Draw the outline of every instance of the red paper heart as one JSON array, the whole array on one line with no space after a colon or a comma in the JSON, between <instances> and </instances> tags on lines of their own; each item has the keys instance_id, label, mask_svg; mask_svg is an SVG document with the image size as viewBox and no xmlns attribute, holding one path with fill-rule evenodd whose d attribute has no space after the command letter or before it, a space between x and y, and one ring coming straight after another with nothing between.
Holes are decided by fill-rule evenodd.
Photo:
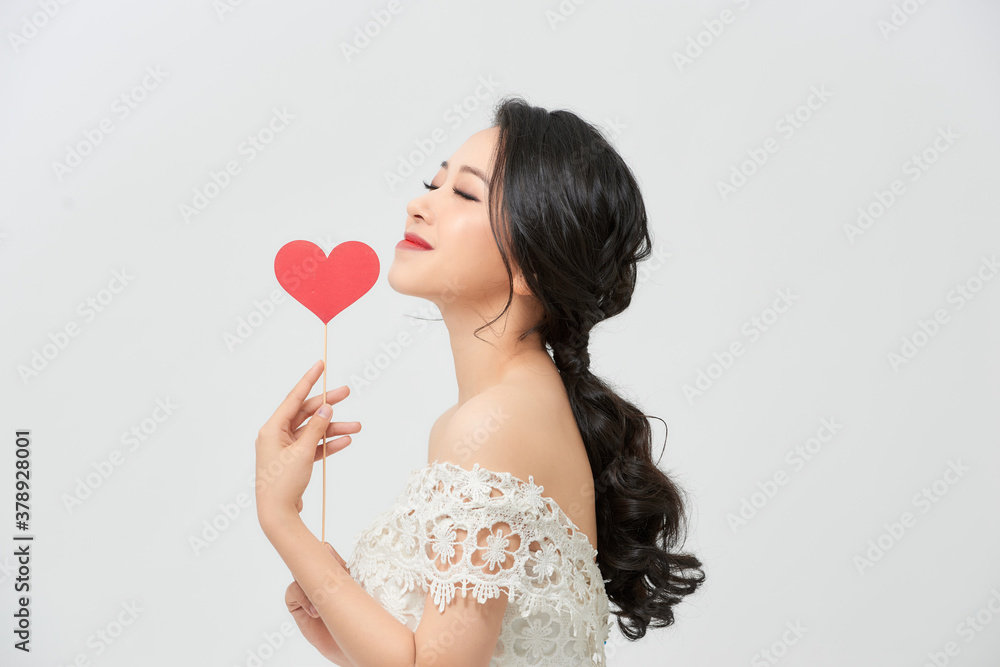
<instances>
[{"instance_id":1,"label":"red paper heart","mask_svg":"<svg viewBox=\"0 0 1000 667\"><path fill-rule=\"evenodd\" d=\"M297 240L285 244L277 253L274 263L275 273L279 283L290 295L316 315L326 324L335 316L366 294L377 280L380 268L377 255L368 245L359 241L347 241L336 246L328 256L316 245L306 240Z\"/></svg>"}]
</instances>

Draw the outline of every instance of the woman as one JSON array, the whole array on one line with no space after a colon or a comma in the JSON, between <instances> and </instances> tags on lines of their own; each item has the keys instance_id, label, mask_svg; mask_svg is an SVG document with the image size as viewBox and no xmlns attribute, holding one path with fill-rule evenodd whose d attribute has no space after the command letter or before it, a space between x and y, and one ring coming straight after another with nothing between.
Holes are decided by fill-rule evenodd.
<instances>
[{"instance_id":1,"label":"woman","mask_svg":"<svg viewBox=\"0 0 1000 667\"><path fill-rule=\"evenodd\" d=\"M684 510L679 490L651 459L651 431L645 414L589 371L588 337L593 326L628 307L636 283L636 264L652 252L643 201L633 173L596 129L568 111L536 108L515 97L498 105L494 126L473 135L442 165L425 194L408 203L405 240L399 243L387 278L395 291L431 300L440 309L454 355L459 400L431 428L427 465L414 471L395 504L358 537L349 563L311 534L297 515L313 463L323 455L320 437L345 436L327 443L327 454L341 450L361 427L358 422L329 422L329 405L317 411L322 397L304 398L323 370L320 362L302 378L261 431L257 440L257 506L261 527L295 576L285 600L303 635L331 660L342 665L604 665L612 601L620 630L631 640L674 622L672 607L705 580L698 558L669 550L679 543ZM326 402L335 405L349 394L347 386L328 392Z\"/></svg>"}]
</instances>

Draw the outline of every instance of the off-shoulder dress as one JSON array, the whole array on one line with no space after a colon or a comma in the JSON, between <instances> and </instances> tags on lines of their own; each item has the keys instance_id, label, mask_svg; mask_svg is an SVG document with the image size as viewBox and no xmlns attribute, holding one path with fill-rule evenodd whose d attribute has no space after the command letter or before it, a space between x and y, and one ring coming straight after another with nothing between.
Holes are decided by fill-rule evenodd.
<instances>
[{"instance_id":1,"label":"off-shoulder dress","mask_svg":"<svg viewBox=\"0 0 1000 667\"><path fill-rule=\"evenodd\" d=\"M604 582L596 561L597 553L586 537L553 500L542 495L543 487L504 472L495 472L474 464L471 470L449 462L436 460L412 472L394 504L357 535L347 566L353 578L399 621L414 631L420 621L428 591L439 612L460 593L484 602L505 593L509 599L490 667L509 667L525 665L605 665L605 645L612 623Z\"/></svg>"}]
</instances>

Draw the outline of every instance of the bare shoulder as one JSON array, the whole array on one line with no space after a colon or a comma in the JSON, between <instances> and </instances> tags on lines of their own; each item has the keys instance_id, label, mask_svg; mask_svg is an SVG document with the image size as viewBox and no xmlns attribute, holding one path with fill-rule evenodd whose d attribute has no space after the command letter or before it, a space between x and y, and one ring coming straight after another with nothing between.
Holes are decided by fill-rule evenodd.
<instances>
[{"instance_id":1,"label":"bare shoulder","mask_svg":"<svg viewBox=\"0 0 1000 667\"><path fill-rule=\"evenodd\" d=\"M446 411L440 415L431 427L429 442L430 442L428 463L435 458L433 455L434 444L442 439L442 431L458 408L458 404L452 406Z\"/></svg>"},{"instance_id":2,"label":"bare shoulder","mask_svg":"<svg viewBox=\"0 0 1000 667\"><path fill-rule=\"evenodd\" d=\"M452 462L468 468L477 463L486 468L504 470L520 476L510 465L524 471L524 454L530 453L528 424L538 423L538 409L530 398L513 386L501 384L493 387L459 405L453 406L439 418L432 428L428 460L438 459Z\"/></svg>"},{"instance_id":3,"label":"bare shoulder","mask_svg":"<svg viewBox=\"0 0 1000 667\"><path fill-rule=\"evenodd\" d=\"M523 377L496 385L460 405L453 406L434 423L428 453L428 461L439 460L453 463L470 470L476 462L483 468L499 472L507 472L523 480L533 477L535 483L543 487L545 496L551 497L596 546L596 520L593 503L594 481L584 444L560 379L556 377L555 382Z\"/></svg>"}]
</instances>

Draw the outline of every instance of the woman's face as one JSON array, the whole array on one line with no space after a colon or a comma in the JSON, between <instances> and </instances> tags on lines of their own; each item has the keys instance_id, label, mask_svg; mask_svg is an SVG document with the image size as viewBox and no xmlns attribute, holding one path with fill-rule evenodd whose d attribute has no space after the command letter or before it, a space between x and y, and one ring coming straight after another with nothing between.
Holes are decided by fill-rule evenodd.
<instances>
[{"instance_id":1,"label":"woman's face","mask_svg":"<svg viewBox=\"0 0 1000 667\"><path fill-rule=\"evenodd\" d=\"M432 247L429 251L397 247L387 278L391 287L399 293L426 298L443 310L455 302L494 302L498 297L501 309L509 293L508 277L491 230L487 210L487 185L491 172L491 158L499 133L498 127L491 127L472 135L438 170L428 182L432 189L408 202L405 226L400 235L406 232L418 235Z\"/></svg>"}]
</instances>

